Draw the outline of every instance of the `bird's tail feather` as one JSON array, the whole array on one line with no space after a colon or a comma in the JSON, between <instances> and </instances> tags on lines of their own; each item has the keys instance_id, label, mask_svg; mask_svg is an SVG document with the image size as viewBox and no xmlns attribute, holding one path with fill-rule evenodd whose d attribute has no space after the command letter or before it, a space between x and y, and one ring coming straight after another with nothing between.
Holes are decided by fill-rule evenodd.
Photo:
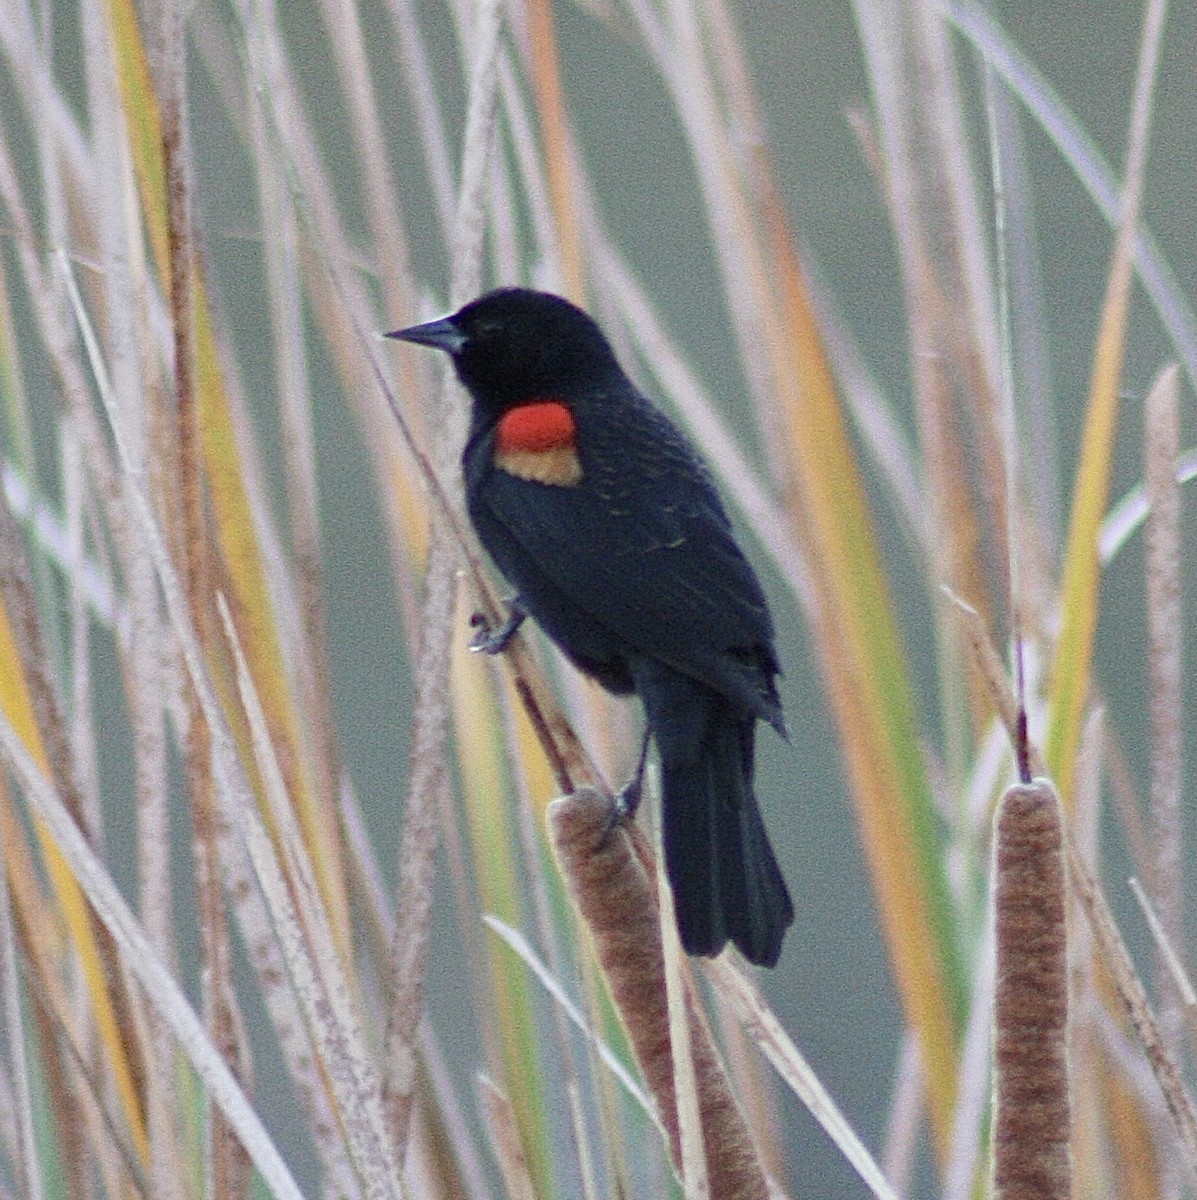
<instances>
[{"instance_id":1,"label":"bird's tail feather","mask_svg":"<svg viewBox=\"0 0 1197 1200\"><path fill-rule=\"evenodd\" d=\"M682 945L689 954L716 955L730 939L752 963L773 967L779 957L783 937L794 916L791 899L765 829L752 787L755 718L716 693L687 681L658 707L648 698L648 714L661 757L664 856Z\"/></svg>"}]
</instances>

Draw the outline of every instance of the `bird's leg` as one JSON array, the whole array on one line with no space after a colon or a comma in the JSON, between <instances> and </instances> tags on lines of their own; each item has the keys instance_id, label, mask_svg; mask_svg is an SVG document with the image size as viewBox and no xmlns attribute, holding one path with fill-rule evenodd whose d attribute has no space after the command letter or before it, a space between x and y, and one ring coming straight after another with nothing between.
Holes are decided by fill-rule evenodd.
<instances>
[{"instance_id":1,"label":"bird's leg","mask_svg":"<svg viewBox=\"0 0 1197 1200\"><path fill-rule=\"evenodd\" d=\"M517 595L508 602L508 615L497 629L492 630L483 614L476 611L471 617L470 624L479 630L470 643L469 648L472 652L478 652L495 655L505 650L511 639L526 618L527 614Z\"/></svg>"},{"instance_id":2,"label":"bird's leg","mask_svg":"<svg viewBox=\"0 0 1197 1200\"><path fill-rule=\"evenodd\" d=\"M634 819L642 797L642 787L651 736L651 730L646 726L637 765L633 776L615 796L613 821L618 822Z\"/></svg>"}]
</instances>

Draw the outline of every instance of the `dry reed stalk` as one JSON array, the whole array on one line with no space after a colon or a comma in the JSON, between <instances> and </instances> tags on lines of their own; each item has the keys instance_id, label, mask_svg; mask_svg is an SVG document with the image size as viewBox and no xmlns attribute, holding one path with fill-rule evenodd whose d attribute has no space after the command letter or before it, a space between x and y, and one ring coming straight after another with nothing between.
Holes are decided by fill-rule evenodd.
<instances>
[{"instance_id":1,"label":"dry reed stalk","mask_svg":"<svg viewBox=\"0 0 1197 1200\"><path fill-rule=\"evenodd\" d=\"M1148 393L1144 406L1145 480L1150 507L1145 530L1150 735L1151 739L1151 814L1153 854L1150 892L1167 942L1182 945L1184 930L1185 823L1182 805L1183 772L1182 751L1184 709L1181 499L1176 473L1179 444L1179 371L1175 363L1162 370ZM1172 1054L1179 1059L1184 1048L1181 1007L1168 955L1158 951L1155 973L1164 1035Z\"/></svg>"}]
</instances>

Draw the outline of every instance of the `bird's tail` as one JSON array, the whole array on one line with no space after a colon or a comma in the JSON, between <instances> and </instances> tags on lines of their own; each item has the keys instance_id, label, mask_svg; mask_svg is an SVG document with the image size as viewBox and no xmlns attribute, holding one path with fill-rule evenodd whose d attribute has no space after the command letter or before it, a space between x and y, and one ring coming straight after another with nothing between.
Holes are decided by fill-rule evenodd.
<instances>
[{"instance_id":1,"label":"bird's tail","mask_svg":"<svg viewBox=\"0 0 1197 1200\"><path fill-rule=\"evenodd\" d=\"M677 674L670 685L640 689L661 758L663 842L666 870L672 889L681 944L689 954L716 955L730 939L752 963L772 967L777 963L784 935L793 918L792 902L766 832L752 787L755 717L738 708L721 695Z\"/></svg>"}]
</instances>

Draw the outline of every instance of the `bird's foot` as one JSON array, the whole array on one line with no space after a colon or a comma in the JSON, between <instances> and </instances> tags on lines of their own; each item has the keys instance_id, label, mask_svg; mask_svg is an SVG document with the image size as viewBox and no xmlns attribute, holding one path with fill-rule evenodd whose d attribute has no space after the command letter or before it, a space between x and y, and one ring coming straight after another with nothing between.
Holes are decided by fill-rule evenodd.
<instances>
[{"instance_id":1,"label":"bird's foot","mask_svg":"<svg viewBox=\"0 0 1197 1200\"><path fill-rule=\"evenodd\" d=\"M471 615L470 624L478 630L468 646L471 652L495 655L505 650L515 633L526 618L526 613L517 598L509 601L507 617L498 628L492 630L484 614L477 612Z\"/></svg>"},{"instance_id":2,"label":"bird's foot","mask_svg":"<svg viewBox=\"0 0 1197 1200\"><path fill-rule=\"evenodd\" d=\"M614 795L613 814L613 819L620 822L633 820L638 810L642 797L642 785L643 779L642 772L639 772L622 788Z\"/></svg>"},{"instance_id":3,"label":"bird's foot","mask_svg":"<svg viewBox=\"0 0 1197 1200\"><path fill-rule=\"evenodd\" d=\"M639 803L639 786L634 786L635 796L630 798L628 794L636 780L613 795L608 817L598 843L603 848L616 831L633 820Z\"/></svg>"},{"instance_id":4,"label":"bird's foot","mask_svg":"<svg viewBox=\"0 0 1197 1200\"><path fill-rule=\"evenodd\" d=\"M635 771L630 779L615 796L614 808L619 820L631 821L637 813L642 797L642 792L651 734L650 730L646 727L643 737Z\"/></svg>"},{"instance_id":5,"label":"bird's foot","mask_svg":"<svg viewBox=\"0 0 1197 1200\"><path fill-rule=\"evenodd\" d=\"M609 816L599 844L605 844L617 828L630 823L634 820L642 798L642 771L638 771L636 775L622 788L613 795Z\"/></svg>"}]
</instances>

